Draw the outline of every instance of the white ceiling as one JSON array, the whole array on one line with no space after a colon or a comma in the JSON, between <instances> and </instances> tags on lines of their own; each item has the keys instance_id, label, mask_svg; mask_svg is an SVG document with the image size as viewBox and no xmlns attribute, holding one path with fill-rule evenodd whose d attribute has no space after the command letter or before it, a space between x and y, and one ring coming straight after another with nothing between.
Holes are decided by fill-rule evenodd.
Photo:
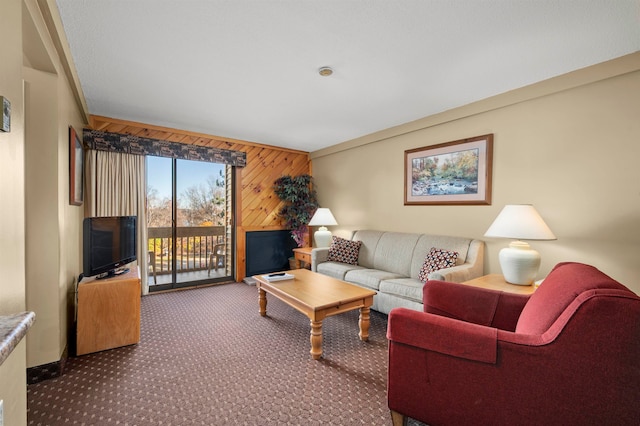
<instances>
[{"instance_id":1,"label":"white ceiling","mask_svg":"<svg viewBox=\"0 0 640 426\"><path fill-rule=\"evenodd\" d=\"M100 115L308 151L313 151L640 50L640 0L134 0L56 0L90 114ZM335 71L331 77L319 77L318 68L330 65Z\"/></svg>"}]
</instances>

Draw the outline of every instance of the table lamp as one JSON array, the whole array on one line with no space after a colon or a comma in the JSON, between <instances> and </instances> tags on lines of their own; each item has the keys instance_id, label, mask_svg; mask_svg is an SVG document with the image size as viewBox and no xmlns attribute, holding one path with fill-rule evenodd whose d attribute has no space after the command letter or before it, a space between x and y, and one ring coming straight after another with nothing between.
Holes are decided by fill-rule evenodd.
<instances>
[{"instance_id":1,"label":"table lamp","mask_svg":"<svg viewBox=\"0 0 640 426\"><path fill-rule=\"evenodd\" d=\"M319 229L314 234L314 240L316 247L328 247L330 246L332 234L327 230L326 226L332 226L337 225L337 223L329 208L318 208L309 222L309 226L319 226Z\"/></svg>"},{"instance_id":2,"label":"table lamp","mask_svg":"<svg viewBox=\"0 0 640 426\"><path fill-rule=\"evenodd\" d=\"M553 233L536 210L532 205L506 205L491 225L484 235L488 237L513 238L517 240L510 243L509 248L503 248L499 254L499 262L506 281L513 284L524 285L532 284L537 274L541 260L539 253L522 240L553 240L557 239Z\"/></svg>"}]
</instances>

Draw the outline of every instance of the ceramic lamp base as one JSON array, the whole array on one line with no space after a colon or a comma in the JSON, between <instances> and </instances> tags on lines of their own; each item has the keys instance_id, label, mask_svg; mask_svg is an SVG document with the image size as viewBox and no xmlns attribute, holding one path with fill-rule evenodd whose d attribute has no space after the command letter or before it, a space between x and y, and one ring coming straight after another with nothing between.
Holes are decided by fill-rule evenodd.
<instances>
[{"instance_id":1,"label":"ceramic lamp base","mask_svg":"<svg viewBox=\"0 0 640 426\"><path fill-rule=\"evenodd\" d=\"M531 249L528 243L520 241L515 241L510 244L508 248L503 248L499 254L499 261L505 280L510 283L520 285L531 285L534 281L539 269L541 261L539 253L535 250Z\"/></svg>"},{"instance_id":2,"label":"ceramic lamp base","mask_svg":"<svg viewBox=\"0 0 640 426\"><path fill-rule=\"evenodd\" d=\"M321 248L330 246L332 237L332 233L325 228L327 227L321 226L314 234L315 247Z\"/></svg>"}]
</instances>

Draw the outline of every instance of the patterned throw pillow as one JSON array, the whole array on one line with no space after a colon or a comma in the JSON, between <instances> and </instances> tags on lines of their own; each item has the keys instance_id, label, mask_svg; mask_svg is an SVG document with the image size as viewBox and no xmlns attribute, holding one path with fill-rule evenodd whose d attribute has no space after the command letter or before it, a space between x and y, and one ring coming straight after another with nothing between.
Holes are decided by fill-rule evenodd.
<instances>
[{"instance_id":1,"label":"patterned throw pillow","mask_svg":"<svg viewBox=\"0 0 640 426\"><path fill-rule=\"evenodd\" d=\"M332 236L332 242L328 252L327 260L345 263L355 265L359 264L358 263L359 250L363 242L357 241L347 240L336 236Z\"/></svg>"},{"instance_id":2,"label":"patterned throw pillow","mask_svg":"<svg viewBox=\"0 0 640 426\"><path fill-rule=\"evenodd\" d=\"M458 252L439 249L432 247L426 257L417 278L422 282L427 282L429 273L439 270L455 266L458 255Z\"/></svg>"}]
</instances>

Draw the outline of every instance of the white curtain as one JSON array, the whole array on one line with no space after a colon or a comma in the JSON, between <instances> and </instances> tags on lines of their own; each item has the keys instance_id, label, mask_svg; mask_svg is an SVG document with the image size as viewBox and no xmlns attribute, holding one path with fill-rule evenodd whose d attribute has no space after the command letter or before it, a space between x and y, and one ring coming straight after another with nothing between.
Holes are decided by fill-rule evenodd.
<instances>
[{"instance_id":1,"label":"white curtain","mask_svg":"<svg viewBox=\"0 0 640 426\"><path fill-rule=\"evenodd\" d=\"M98 216L121 216L126 215L137 216L137 260L141 276L142 294L148 294L148 247L146 213L145 209L146 199L145 156L103 151L87 150L86 179L85 215L93 217Z\"/></svg>"}]
</instances>

